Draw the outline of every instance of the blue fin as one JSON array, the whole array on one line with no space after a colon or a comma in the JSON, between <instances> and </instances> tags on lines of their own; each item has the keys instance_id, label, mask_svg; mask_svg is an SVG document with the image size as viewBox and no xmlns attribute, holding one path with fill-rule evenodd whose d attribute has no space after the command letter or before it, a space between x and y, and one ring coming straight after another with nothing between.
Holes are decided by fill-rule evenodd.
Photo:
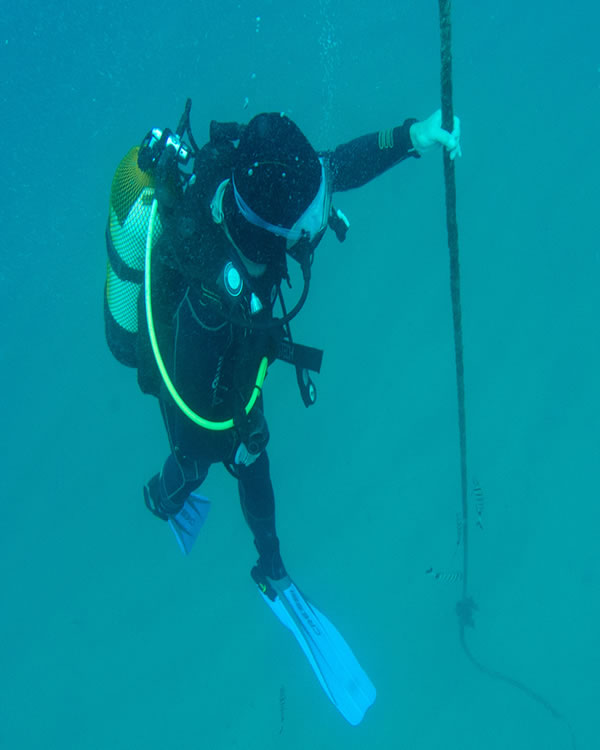
<instances>
[{"instance_id":1,"label":"blue fin","mask_svg":"<svg viewBox=\"0 0 600 750\"><path fill-rule=\"evenodd\" d=\"M204 497L193 493L189 495L180 511L172 518L170 518L168 522L184 555L188 555L208 514L210 507L210 502Z\"/></svg>"},{"instance_id":2,"label":"blue fin","mask_svg":"<svg viewBox=\"0 0 600 750\"><path fill-rule=\"evenodd\" d=\"M326 694L348 722L355 726L361 722L367 709L373 704L376 696L376 689L358 662L347 643L332 623L313 605L308 602L289 577L276 581L266 579L276 594L274 601L259 587L262 597L281 622L293 633L307 658Z\"/></svg>"}]
</instances>

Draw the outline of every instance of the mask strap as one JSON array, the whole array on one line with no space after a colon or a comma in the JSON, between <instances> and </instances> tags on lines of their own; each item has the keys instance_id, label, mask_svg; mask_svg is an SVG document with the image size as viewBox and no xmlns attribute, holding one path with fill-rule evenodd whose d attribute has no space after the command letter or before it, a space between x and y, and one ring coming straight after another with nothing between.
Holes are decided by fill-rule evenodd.
<instances>
[{"instance_id":1,"label":"mask strap","mask_svg":"<svg viewBox=\"0 0 600 750\"><path fill-rule=\"evenodd\" d=\"M222 205L225 191L230 181L231 180L227 179L220 183L211 201L210 205L211 213L213 220L216 224L222 224L224 219L224 214Z\"/></svg>"},{"instance_id":2,"label":"mask strap","mask_svg":"<svg viewBox=\"0 0 600 750\"><path fill-rule=\"evenodd\" d=\"M314 237L326 222L327 185L325 169L322 159L319 159L321 166L321 179L319 191L311 203L295 223L292 228L288 228L268 222L253 211L240 194L235 183L235 178L232 174L232 183L235 200L242 216L250 223L292 243L297 241L307 234ZM320 223L318 228L306 227L307 218L314 216L320 208Z\"/></svg>"}]
</instances>

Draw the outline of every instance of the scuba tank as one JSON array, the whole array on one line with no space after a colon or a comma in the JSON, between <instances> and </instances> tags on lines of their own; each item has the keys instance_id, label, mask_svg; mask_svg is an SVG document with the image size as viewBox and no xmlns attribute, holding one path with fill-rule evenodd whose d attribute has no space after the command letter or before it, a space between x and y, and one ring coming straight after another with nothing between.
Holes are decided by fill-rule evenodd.
<instances>
[{"instance_id":1,"label":"scuba tank","mask_svg":"<svg viewBox=\"0 0 600 750\"><path fill-rule=\"evenodd\" d=\"M185 126L180 123L181 133L173 133L168 129L154 129L147 134L141 146L132 147L117 168L112 182L106 238L108 258L104 300L106 338L111 351L118 361L130 367L137 367L138 300L144 280L146 248L153 204L157 197L166 205L174 199L170 193L180 177L178 167L187 163L192 151L181 139ZM163 229L158 213L152 223L152 235L149 240L153 246L161 236ZM181 121L189 125L189 109L192 105L189 101Z\"/></svg>"},{"instance_id":2,"label":"scuba tank","mask_svg":"<svg viewBox=\"0 0 600 750\"><path fill-rule=\"evenodd\" d=\"M107 262L107 271L104 295L104 311L106 339L112 353L119 362L130 367L137 367L138 299L144 278L146 237L155 190L153 175L141 170L138 165L138 155L141 148L136 146L130 150L117 167L112 183L109 206L109 216L106 230ZM154 225L153 243L157 241L163 231L158 218Z\"/></svg>"}]
</instances>

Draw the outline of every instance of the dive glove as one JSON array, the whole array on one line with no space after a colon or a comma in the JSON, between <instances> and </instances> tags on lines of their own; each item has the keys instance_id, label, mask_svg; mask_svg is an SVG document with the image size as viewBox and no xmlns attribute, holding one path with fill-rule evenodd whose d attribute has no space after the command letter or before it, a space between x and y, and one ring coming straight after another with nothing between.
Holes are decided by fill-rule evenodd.
<instances>
[{"instance_id":1,"label":"dive glove","mask_svg":"<svg viewBox=\"0 0 600 750\"><path fill-rule=\"evenodd\" d=\"M452 134L442 128L442 114L441 109L439 109L425 120L414 123L410 126L410 136L414 148L420 156L430 151L441 144L449 151L450 159L453 160L458 156L462 155L460 143L460 121L458 117L454 116L454 126Z\"/></svg>"},{"instance_id":2,"label":"dive glove","mask_svg":"<svg viewBox=\"0 0 600 750\"><path fill-rule=\"evenodd\" d=\"M246 423L241 431L241 435L242 439L236 451L234 461L238 465L250 466L257 460L266 447L269 440L269 433L268 426L261 409L259 407L255 407L248 416Z\"/></svg>"}]
</instances>

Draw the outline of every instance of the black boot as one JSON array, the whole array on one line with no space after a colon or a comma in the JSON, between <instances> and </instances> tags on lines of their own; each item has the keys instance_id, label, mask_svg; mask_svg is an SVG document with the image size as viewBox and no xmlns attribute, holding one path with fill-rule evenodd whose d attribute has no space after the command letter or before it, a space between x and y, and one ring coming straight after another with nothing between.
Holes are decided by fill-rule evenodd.
<instances>
[{"instance_id":1,"label":"black boot","mask_svg":"<svg viewBox=\"0 0 600 750\"><path fill-rule=\"evenodd\" d=\"M280 553L280 547L279 540L276 534L274 514L266 518L255 518L246 509L244 514L247 522L254 535L254 542L259 555L256 568L261 578L269 577L274 580L279 580L287 575Z\"/></svg>"},{"instance_id":2,"label":"black boot","mask_svg":"<svg viewBox=\"0 0 600 750\"><path fill-rule=\"evenodd\" d=\"M168 520L168 518L177 514L182 507L185 498L177 502L173 502L170 498L165 497L161 489L160 475L156 473L143 488L144 495L144 499L146 506L154 515L163 520Z\"/></svg>"},{"instance_id":3,"label":"black boot","mask_svg":"<svg viewBox=\"0 0 600 750\"><path fill-rule=\"evenodd\" d=\"M251 569L251 576L262 592L266 595L274 602L277 595L270 583L270 580L279 580L283 578L287 575L279 550L279 541L276 536L273 542L267 551L263 549L263 552L255 539L255 545L259 552L259 558L256 565Z\"/></svg>"},{"instance_id":4,"label":"black boot","mask_svg":"<svg viewBox=\"0 0 600 750\"><path fill-rule=\"evenodd\" d=\"M267 548L261 548L255 539L255 545L259 553L259 558L256 566L262 575L270 578L273 580L278 580L285 577L287 573L280 554L279 541L276 536L274 542Z\"/></svg>"}]
</instances>

